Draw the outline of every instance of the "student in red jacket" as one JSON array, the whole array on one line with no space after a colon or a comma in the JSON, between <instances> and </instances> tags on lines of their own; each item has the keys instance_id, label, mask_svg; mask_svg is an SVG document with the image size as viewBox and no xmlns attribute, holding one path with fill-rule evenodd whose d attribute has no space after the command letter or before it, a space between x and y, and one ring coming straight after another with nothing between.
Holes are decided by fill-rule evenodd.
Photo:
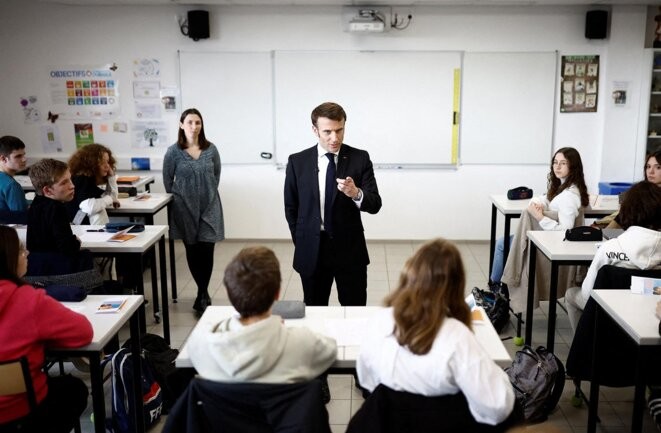
<instances>
[{"instance_id":1,"label":"student in red jacket","mask_svg":"<svg viewBox=\"0 0 661 433\"><path fill-rule=\"evenodd\" d=\"M20 279L26 273L28 252L21 244L15 229L0 225L0 343L0 362L27 356L38 405L35 415L26 420L29 410L26 394L21 394L0 398L0 432L44 431L52 433L69 432L86 407L88 391L83 381L70 375L49 377L41 370L44 364L45 348L51 346L66 348L80 347L90 343L93 335L93 329L86 317L71 310L49 296L42 290L37 290Z\"/></svg>"}]
</instances>

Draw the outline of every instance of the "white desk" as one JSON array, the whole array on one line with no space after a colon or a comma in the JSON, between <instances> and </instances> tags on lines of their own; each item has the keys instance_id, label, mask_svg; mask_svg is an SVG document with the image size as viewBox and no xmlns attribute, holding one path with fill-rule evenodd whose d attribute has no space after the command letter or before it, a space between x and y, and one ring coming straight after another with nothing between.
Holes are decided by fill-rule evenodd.
<instances>
[{"instance_id":1,"label":"white desk","mask_svg":"<svg viewBox=\"0 0 661 433\"><path fill-rule=\"evenodd\" d=\"M595 331L593 351L593 372L597 371L596 363L599 356L599 351L597 334L599 330L598 322L600 314L606 313L621 327L638 346L638 350L636 354L636 380L631 432L642 432L642 417L645 405L645 373L650 368L658 368L658 365L653 366L646 362L652 355L661 353L661 337L659 333L659 319L655 316L656 305L661 297L652 295L639 295L633 294L628 290L594 290L591 295L595 299L597 306L595 317ZM599 391L599 384L596 377L591 381L589 410L588 415L588 432L595 432Z\"/></svg>"},{"instance_id":2,"label":"white desk","mask_svg":"<svg viewBox=\"0 0 661 433\"><path fill-rule=\"evenodd\" d=\"M149 198L145 200L136 200L136 197L132 197L119 199L120 204L120 208L109 207L106 209L109 216L121 216L134 218L135 217L144 218L147 225L154 225L154 215L164 208L166 209L168 222L169 218L170 206L173 199L172 194L166 193L149 193ZM174 238L168 238L170 258L170 270L172 297L173 302L177 303L177 293Z\"/></svg>"},{"instance_id":3,"label":"white desk","mask_svg":"<svg viewBox=\"0 0 661 433\"><path fill-rule=\"evenodd\" d=\"M538 249L551 261L551 269L549 297L549 304L547 338L547 349L553 352L554 345L556 312L558 269L560 265L581 265L590 264L598 247L604 241L594 242L577 242L563 241L565 235L564 231L527 231L529 241L529 276L527 297L525 343L532 346L532 329L535 277L536 253Z\"/></svg>"},{"instance_id":4,"label":"white desk","mask_svg":"<svg viewBox=\"0 0 661 433\"><path fill-rule=\"evenodd\" d=\"M118 187L135 187L139 192L144 188L145 191L150 192L150 185L155 182L154 176L150 175L143 176L139 176L139 180L128 183L118 183ZM135 172L118 172L116 177L136 176Z\"/></svg>"},{"instance_id":5,"label":"white desk","mask_svg":"<svg viewBox=\"0 0 661 433\"><path fill-rule=\"evenodd\" d=\"M365 325L369 317L382 307L306 307L305 311L306 315L304 319L288 319L284 321L287 326L305 326L318 333L336 338L338 345L338 353L337 358L331 369L336 370L342 370L355 369L355 363L358 355L360 343L364 335ZM510 366L512 361L507 351L483 310L481 311L485 321L473 322L473 329L478 341L496 363L502 367ZM204 313L191 333L195 332L201 324L214 324L236 313L233 307L227 306L208 306ZM180 368L193 368L189 357L186 342L182 347L174 365Z\"/></svg>"},{"instance_id":6,"label":"white desk","mask_svg":"<svg viewBox=\"0 0 661 433\"><path fill-rule=\"evenodd\" d=\"M136 237L124 242L108 242L108 238L114 234L102 232L88 232L104 226L74 225L71 230L82 240L81 248L90 250L94 255L109 256L126 255L124 254L134 255L140 262L144 271L143 255L152 254L154 265L151 270L153 306L155 320L160 323L160 317L158 293L158 282L156 266L156 242L159 246L159 262L161 286L162 308L164 339L169 343L170 339L167 281L167 269L165 257L165 236L168 231L168 225L157 225L145 226L145 232L135 233ZM23 226L16 228L20 239L24 242L26 241L27 228ZM146 332L146 321L143 309L140 313L141 328ZM138 293L143 296L144 290L142 275L138 280Z\"/></svg>"},{"instance_id":7,"label":"white desk","mask_svg":"<svg viewBox=\"0 0 661 433\"><path fill-rule=\"evenodd\" d=\"M134 187L138 190L145 189L148 193L150 190L150 185L155 182L154 176L149 175L147 176L138 176L141 178L138 180L130 183L119 183L118 186L129 186ZM16 180L26 192L34 191L34 187L28 175L18 175L14 177ZM135 173L118 173L118 177L125 176L135 176Z\"/></svg>"},{"instance_id":8,"label":"white desk","mask_svg":"<svg viewBox=\"0 0 661 433\"><path fill-rule=\"evenodd\" d=\"M46 351L48 355L59 357L76 357L81 356L89 358L92 400L94 417L94 428L96 433L105 433L105 399L103 387L103 372L101 368L101 358L103 349L119 331L126 322L130 320L131 348L133 359L140 359L140 343L139 314L135 313L142 309L144 297L140 295L113 296L107 295L89 295L84 301L77 303L62 303L73 310L86 316L92 325L94 334L92 341L89 345L78 348L50 348ZM107 298L125 298L126 302L118 312L100 314L96 313L96 308ZM140 374L136 374L133 391L139 398L135 398L136 406L134 413L142 415L142 394ZM145 427L141 416L134 420L138 432L145 432ZM140 368L139 362L135 364Z\"/></svg>"},{"instance_id":9,"label":"white desk","mask_svg":"<svg viewBox=\"0 0 661 433\"><path fill-rule=\"evenodd\" d=\"M491 274L496 238L497 213L499 212L505 216L504 239L508 240L510 236L510 231L511 219L516 218L520 218L521 213L527 209L530 199L522 200L509 200L506 195L490 195L490 199L492 204L490 242L489 276ZM586 217L603 217L611 214L619 209L619 196L615 195L591 195L588 207L583 210ZM504 263L506 262L510 247L507 241L504 244Z\"/></svg>"},{"instance_id":10,"label":"white desk","mask_svg":"<svg viewBox=\"0 0 661 433\"><path fill-rule=\"evenodd\" d=\"M33 192L34 188L30 179L28 175L15 175L14 178L25 192Z\"/></svg>"}]
</instances>

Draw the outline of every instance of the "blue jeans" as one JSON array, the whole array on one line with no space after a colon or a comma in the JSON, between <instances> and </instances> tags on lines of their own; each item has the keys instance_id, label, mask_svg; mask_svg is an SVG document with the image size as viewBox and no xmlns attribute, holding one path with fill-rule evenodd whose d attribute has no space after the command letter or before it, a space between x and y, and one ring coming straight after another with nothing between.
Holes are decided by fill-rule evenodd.
<instances>
[{"instance_id":1,"label":"blue jeans","mask_svg":"<svg viewBox=\"0 0 661 433\"><path fill-rule=\"evenodd\" d=\"M490 277L491 282L500 283L504 270L505 263L504 262L504 237L501 237L496 241L494 253L494 257L492 267L492 271ZM513 238L512 234L509 239L509 244L511 248Z\"/></svg>"}]
</instances>

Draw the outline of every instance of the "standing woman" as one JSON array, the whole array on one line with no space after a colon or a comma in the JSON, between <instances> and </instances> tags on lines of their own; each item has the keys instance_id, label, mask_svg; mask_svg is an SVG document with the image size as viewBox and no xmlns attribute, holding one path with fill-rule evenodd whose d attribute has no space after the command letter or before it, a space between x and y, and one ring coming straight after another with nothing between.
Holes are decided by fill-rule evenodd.
<instances>
[{"instance_id":1,"label":"standing woman","mask_svg":"<svg viewBox=\"0 0 661 433\"><path fill-rule=\"evenodd\" d=\"M215 242L224 240L224 224L222 206L218 190L221 170L220 156L215 145L205 138L203 119L200 112L193 107L184 111L181 116L177 143L169 147L164 158L163 179L166 192L173 194L173 206L170 223L170 235L175 239L182 239L185 247L188 266L197 286L197 295L192 309L201 314L211 302L208 287L213 267L213 258Z\"/></svg>"}]
</instances>

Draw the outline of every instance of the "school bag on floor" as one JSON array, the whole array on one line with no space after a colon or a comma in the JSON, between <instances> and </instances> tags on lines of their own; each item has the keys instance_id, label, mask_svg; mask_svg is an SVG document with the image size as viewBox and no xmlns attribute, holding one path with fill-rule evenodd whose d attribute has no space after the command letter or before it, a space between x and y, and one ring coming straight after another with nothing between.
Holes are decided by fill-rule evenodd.
<instances>
[{"instance_id":1,"label":"school bag on floor","mask_svg":"<svg viewBox=\"0 0 661 433\"><path fill-rule=\"evenodd\" d=\"M494 293L490 291L482 290L475 286L472 290L472 294L475 300L476 304L484 309L489 319L498 334L500 333L507 324L509 322L510 302L505 296L500 293Z\"/></svg>"},{"instance_id":2,"label":"school bag on floor","mask_svg":"<svg viewBox=\"0 0 661 433\"><path fill-rule=\"evenodd\" d=\"M183 393L194 373L183 372L177 369L174 363L179 351L170 347L170 346L162 336L151 333L143 333L140 338L140 342L143 358L152 370L154 379L157 381L161 388L163 403L163 413L168 413L170 408L172 407L179 396ZM130 339L124 343L122 347L130 349Z\"/></svg>"},{"instance_id":3,"label":"school bag on floor","mask_svg":"<svg viewBox=\"0 0 661 433\"><path fill-rule=\"evenodd\" d=\"M122 348L113 354L110 360L112 375L112 390L111 394L112 402L112 418L105 421L107 430L113 433L135 433L132 413L134 405L133 378L134 364L130 349ZM145 428L148 428L159 420L163 406L163 401L161 387L154 378L154 373L143 357L142 362L142 374L141 381L143 405L143 415Z\"/></svg>"},{"instance_id":4,"label":"school bag on floor","mask_svg":"<svg viewBox=\"0 0 661 433\"><path fill-rule=\"evenodd\" d=\"M561 361L544 347L539 345L536 350L526 344L521 350L516 352L512 365L505 370L513 386L516 398L523 409L525 420L532 423L543 422L557 405L564 388L565 378L565 370Z\"/></svg>"}]
</instances>

